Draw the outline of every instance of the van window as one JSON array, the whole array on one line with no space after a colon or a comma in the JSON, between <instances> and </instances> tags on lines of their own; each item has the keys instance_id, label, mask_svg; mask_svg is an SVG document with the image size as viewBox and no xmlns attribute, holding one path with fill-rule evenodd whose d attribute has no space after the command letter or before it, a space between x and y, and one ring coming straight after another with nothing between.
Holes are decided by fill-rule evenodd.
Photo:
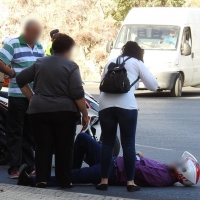
<instances>
[{"instance_id":1,"label":"van window","mask_svg":"<svg viewBox=\"0 0 200 200\"><path fill-rule=\"evenodd\" d=\"M155 50L159 49L164 50L175 50L177 47L178 40L180 31L180 27L176 26L172 26L154 25L123 25L121 29L115 44L115 48L120 48L128 41L135 41L144 49Z\"/></svg>"},{"instance_id":2,"label":"van window","mask_svg":"<svg viewBox=\"0 0 200 200\"><path fill-rule=\"evenodd\" d=\"M183 49L184 43L188 43L192 49L192 38L191 31L190 27L185 27L183 31L183 34L181 44L181 54L183 55L182 51Z\"/></svg>"}]
</instances>

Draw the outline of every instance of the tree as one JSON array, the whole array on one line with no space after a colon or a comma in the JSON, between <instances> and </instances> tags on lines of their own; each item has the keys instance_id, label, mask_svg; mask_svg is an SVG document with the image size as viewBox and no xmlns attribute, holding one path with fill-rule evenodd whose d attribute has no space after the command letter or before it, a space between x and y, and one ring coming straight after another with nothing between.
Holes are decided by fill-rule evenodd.
<instances>
[{"instance_id":1,"label":"tree","mask_svg":"<svg viewBox=\"0 0 200 200\"><path fill-rule=\"evenodd\" d=\"M133 6L134 7L180 7L184 5L185 4L185 0L114 0L114 2L113 9L107 14L110 14L113 18L115 20L119 23L119 22L123 21L127 14Z\"/></svg>"},{"instance_id":2,"label":"tree","mask_svg":"<svg viewBox=\"0 0 200 200\"><path fill-rule=\"evenodd\" d=\"M188 7L200 7L200 0L187 0L185 6Z\"/></svg>"},{"instance_id":3,"label":"tree","mask_svg":"<svg viewBox=\"0 0 200 200\"><path fill-rule=\"evenodd\" d=\"M5 6L0 6L0 29L1 27L0 36L2 39L6 36L18 36L21 32L21 23L27 18L35 18L39 20L43 26L42 36L40 40L45 48L50 39L49 32L57 27L61 33L65 33L73 37L76 42L76 56L74 56L74 60L79 65L83 80L86 81L100 81L100 72L107 62L107 55L105 46L107 41L112 40L116 37L117 31L117 27L113 25L115 22L112 17L105 18L105 14L109 11L113 0L41 0L0 0L1 4Z\"/></svg>"}]
</instances>

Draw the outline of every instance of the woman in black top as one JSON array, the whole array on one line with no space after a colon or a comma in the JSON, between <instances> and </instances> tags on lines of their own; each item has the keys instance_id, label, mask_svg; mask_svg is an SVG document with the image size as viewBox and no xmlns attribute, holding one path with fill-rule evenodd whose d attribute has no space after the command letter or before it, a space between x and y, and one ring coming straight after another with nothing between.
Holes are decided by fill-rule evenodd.
<instances>
[{"instance_id":1,"label":"woman in black top","mask_svg":"<svg viewBox=\"0 0 200 200\"><path fill-rule=\"evenodd\" d=\"M55 174L62 188L72 187L70 177L70 173L72 162L73 146L76 128L76 123L80 116L80 111L82 114L82 121L83 129L87 127L88 121L88 116L85 103L84 92L80 75L79 68L76 63L72 62L70 59L72 50L75 43L72 38L64 34L58 34L52 45L54 55L39 59L31 66L20 73L16 78L17 82L23 93L30 101L28 112L34 135L36 146L36 150L35 154L36 160L36 173L37 187L45 187L46 183L49 179L51 174L51 170L52 154L55 147ZM33 92L28 84L34 81L33 88Z\"/></svg>"}]
</instances>

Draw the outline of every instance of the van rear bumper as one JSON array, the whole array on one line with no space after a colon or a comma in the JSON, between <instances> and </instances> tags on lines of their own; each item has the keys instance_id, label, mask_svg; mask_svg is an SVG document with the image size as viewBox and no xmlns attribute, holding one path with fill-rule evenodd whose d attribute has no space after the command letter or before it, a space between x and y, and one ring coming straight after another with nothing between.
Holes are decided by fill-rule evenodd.
<instances>
[{"instance_id":1,"label":"van rear bumper","mask_svg":"<svg viewBox=\"0 0 200 200\"><path fill-rule=\"evenodd\" d=\"M158 90L171 90L173 88L175 81L176 77L178 76L179 72L152 72L153 75L157 78L158 84ZM146 89L146 88L142 82L140 82L138 90L139 89Z\"/></svg>"}]
</instances>

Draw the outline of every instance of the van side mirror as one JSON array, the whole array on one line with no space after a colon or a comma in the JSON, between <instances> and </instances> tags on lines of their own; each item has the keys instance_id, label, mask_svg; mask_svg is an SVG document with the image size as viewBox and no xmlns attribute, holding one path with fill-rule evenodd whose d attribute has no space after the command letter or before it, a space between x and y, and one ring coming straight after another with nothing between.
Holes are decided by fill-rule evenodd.
<instances>
[{"instance_id":1,"label":"van side mirror","mask_svg":"<svg viewBox=\"0 0 200 200\"><path fill-rule=\"evenodd\" d=\"M108 41L107 46L106 44L106 49L107 53L110 53L113 47L113 41Z\"/></svg>"},{"instance_id":2,"label":"van side mirror","mask_svg":"<svg viewBox=\"0 0 200 200\"><path fill-rule=\"evenodd\" d=\"M191 47L188 43L184 43L183 45L182 54L186 56L192 55L191 54Z\"/></svg>"}]
</instances>

